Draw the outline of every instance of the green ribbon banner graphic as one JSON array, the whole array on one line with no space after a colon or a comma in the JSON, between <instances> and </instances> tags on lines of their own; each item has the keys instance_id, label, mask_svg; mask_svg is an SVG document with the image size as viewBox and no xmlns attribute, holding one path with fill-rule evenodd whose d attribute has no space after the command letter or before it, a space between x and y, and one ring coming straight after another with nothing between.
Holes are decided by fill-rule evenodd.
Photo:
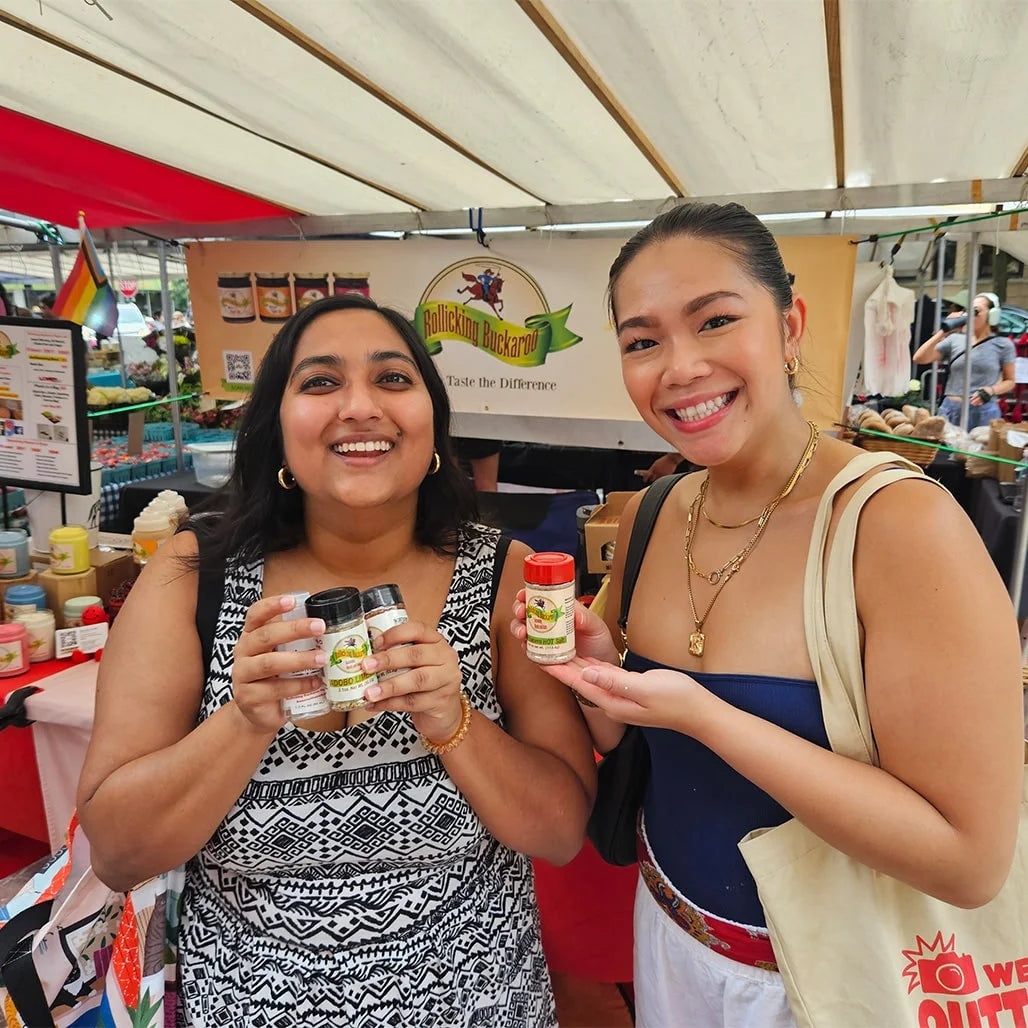
<instances>
[{"instance_id":1,"label":"green ribbon banner graphic","mask_svg":"<svg viewBox=\"0 0 1028 1028\"><path fill-rule=\"evenodd\" d=\"M416 328L430 354L437 355L442 351L441 343L446 340L463 341L487 352L506 364L517 367L537 367L543 365L548 355L571 347L583 338L567 328L566 323L572 304L558 311L530 315L522 326L452 301L429 301L417 307L414 318Z\"/></svg>"}]
</instances>

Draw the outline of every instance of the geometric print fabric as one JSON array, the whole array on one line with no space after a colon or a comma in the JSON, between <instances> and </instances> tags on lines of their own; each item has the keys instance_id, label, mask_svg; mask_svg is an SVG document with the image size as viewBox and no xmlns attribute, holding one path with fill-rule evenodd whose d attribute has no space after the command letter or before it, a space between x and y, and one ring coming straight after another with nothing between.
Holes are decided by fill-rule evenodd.
<instances>
[{"instance_id":1,"label":"geometric print fabric","mask_svg":"<svg viewBox=\"0 0 1028 1028\"><path fill-rule=\"evenodd\" d=\"M302 1025L372 1028L548 1028L557 1022L543 953L530 859L501 846L486 830L436 758L425 751L407 713L387 711L337 733L308 732L287 723L277 735L236 804L187 870L179 951L180 990L179 1025L200 1028L295 1028ZM460 532L455 571L438 628L460 659L465 691L474 707L502 726L502 714L492 680L490 641L490 592L498 532L470 524ZM232 657L248 607L262 595L263 560L244 565L229 563L200 719L210 716L231 698Z\"/></svg>"}]
</instances>

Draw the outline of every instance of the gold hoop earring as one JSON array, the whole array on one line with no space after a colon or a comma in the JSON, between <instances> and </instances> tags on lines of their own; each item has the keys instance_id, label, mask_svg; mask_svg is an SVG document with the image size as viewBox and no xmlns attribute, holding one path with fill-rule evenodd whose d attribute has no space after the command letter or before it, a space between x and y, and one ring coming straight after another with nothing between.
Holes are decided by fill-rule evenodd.
<instances>
[{"instance_id":1,"label":"gold hoop earring","mask_svg":"<svg viewBox=\"0 0 1028 1028\"><path fill-rule=\"evenodd\" d=\"M433 458L428 473L430 475L435 475L440 470L441 464L441 459L437 451L433 451Z\"/></svg>"},{"instance_id":2,"label":"gold hoop earring","mask_svg":"<svg viewBox=\"0 0 1028 1028\"><path fill-rule=\"evenodd\" d=\"M798 355L794 355L790 360L785 362L784 368L787 375L792 376L796 374L800 365L800 359Z\"/></svg>"},{"instance_id":3,"label":"gold hoop earring","mask_svg":"<svg viewBox=\"0 0 1028 1028\"><path fill-rule=\"evenodd\" d=\"M285 490L292 490L297 487L297 483L294 477L286 465L282 465L277 474L277 480L281 488Z\"/></svg>"}]
</instances>

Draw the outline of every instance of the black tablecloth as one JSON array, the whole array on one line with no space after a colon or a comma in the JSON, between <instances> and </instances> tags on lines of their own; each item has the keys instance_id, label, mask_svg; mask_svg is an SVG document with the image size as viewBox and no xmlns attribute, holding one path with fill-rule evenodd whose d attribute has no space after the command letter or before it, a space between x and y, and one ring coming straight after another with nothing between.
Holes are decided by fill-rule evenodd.
<instances>
[{"instance_id":1,"label":"black tablecloth","mask_svg":"<svg viewBox=\"0 0 1028 1028\"><path fill-rule=\"evenodd\" d=\"M151 500L160 492L167 489L175 491L182 495L188 507L192 508L206 500L214 490L197 482L194 471L190 470L126 483L120 490L119 499L119 509L115 531L127 534L131 533L134 519Z\"/></svg>"}]
</instances>

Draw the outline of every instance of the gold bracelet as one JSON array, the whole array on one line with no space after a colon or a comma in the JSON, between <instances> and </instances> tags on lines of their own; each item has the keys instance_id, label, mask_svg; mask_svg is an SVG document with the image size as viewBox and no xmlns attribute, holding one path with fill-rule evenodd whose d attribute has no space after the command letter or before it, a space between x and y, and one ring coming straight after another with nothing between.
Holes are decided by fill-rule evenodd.
<instances>
[{"instance_id":1,"label":"gold bracelet","mask_svg":"<svg viewBox=\"0 0 1028 1028\"><path fill-rule=\"evenodd\" d=\"M470 726L473 710L471 703L466 693L462 690L460 694L460 699L462 707L462 716L460 724L454 734L447 741L440 743L433 743L423 735L420 736L422 744L428 753L438 756L450 752L462 742L466 735Z\"/></svg>"}]
</instances>

